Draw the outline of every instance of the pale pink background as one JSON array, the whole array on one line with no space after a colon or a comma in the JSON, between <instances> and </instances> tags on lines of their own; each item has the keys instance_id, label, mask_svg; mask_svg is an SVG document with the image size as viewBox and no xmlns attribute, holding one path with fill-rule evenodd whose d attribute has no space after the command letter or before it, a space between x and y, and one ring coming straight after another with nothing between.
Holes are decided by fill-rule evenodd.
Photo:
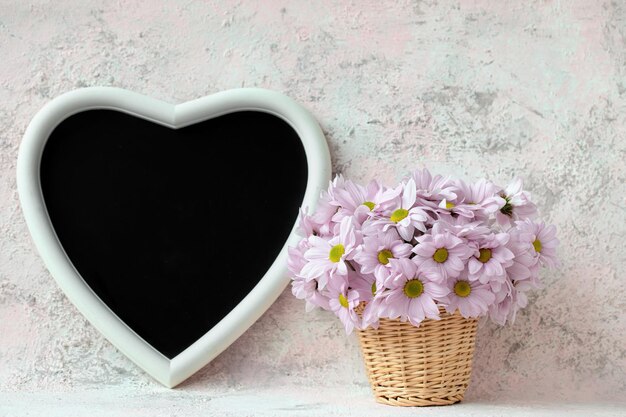
<instances>
[{"instance_id":1,"label":"pale pink background","mask_svg":"<svg viewBox=\"0 0 626 417\"><path fill-rule=\"evenodd\" d=\"M626 9L622 1L317 1L175 1L0 1L0 415L45 414L73 415L90 414L85 410L134 411L136 415L211 413L222 415L371 415L392 411L372 403L355 336L346 337L336 318L325 312L304 313L304 305L286 291L261 320L223 354L174 392L160 387L109 344L88 324L62 294L35 251L20 211L15 180L15 164L20 140L32 116L53 97L78 87L104 85L123 87L177 104L232 87L259 86L283 92L306 106L323 126L332 154L334 171L363 182L375 176L392 182L419 165L472 180L484 176L503 184L516 175L523 177L547 220L558 225L563 269L542 275L547 287L531 298L530 305L513 326L503 328L484 322L480 327L473 375L465 405L451 409L458 415L480 413L480 403L497 414L512 404L614 404L616 408L606 415L626 414L626 303L624 277L626 117ZM553 406L554 413L576 411ZM416 410L392 410L409 415Z\"/></svg>"}]
</instances>

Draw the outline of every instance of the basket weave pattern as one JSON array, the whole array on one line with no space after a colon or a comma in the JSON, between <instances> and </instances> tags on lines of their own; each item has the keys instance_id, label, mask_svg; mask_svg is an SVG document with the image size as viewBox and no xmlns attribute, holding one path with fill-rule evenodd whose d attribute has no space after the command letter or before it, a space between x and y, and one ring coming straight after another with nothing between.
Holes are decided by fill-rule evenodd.
<instances>
[{"instance_id":1,"label":"basket weave pattern","mask_svg":"<svg viewBox=\"0 0 626 417\"><path fill-rule=\"evenodd\" d=\"M426 319L417 327L399 320L380 319L379 329L370 328L357 332L369 380L376 399L380 403L398 406L427 406L452 404L462 400L470 378L477 323L478 319L464 319L458 311L451 315L440 310L441 320Z\"/></svg>"}]
</instances>

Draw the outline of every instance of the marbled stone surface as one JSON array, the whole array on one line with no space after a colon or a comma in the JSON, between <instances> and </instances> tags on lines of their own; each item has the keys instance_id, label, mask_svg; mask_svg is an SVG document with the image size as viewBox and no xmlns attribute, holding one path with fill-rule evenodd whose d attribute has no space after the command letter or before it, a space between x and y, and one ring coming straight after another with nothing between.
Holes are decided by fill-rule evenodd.
<instances>
[{"instance_id":1,"label":"marbled stone surface","mask_svg":"<svg viewBox=\"0 0 626 417\"><path fill-rule=\"evenodd\" d=\"M177 104L228 88L258 86L283 92L303 104L320 121L331 149L334 170L362 183L376 177L392 182L418 166L474 180L484 176L504 185L515 176L523 177L545 219L559 227L561 270L543 274L545 288L535 293L514 325L502 328L482 321L479 331L474 370L466 404L445 409L456 415L527 415L529 404L545 404L544 415L626 415L626 316L624 239L626 235L626 4L621 1L574 0L570 1L244 1L0 1L0 415L94 415L89 410L104 406L117 415L190 415L407 415L411 412L373 405L355 336L346 337L337 319L322 310L305 314L303 304L286 291L266 314L225 352L175 391L162 389L100 336L64 296L36 253L19 207L15 175L18 146L29 122L38 109L59 94L79 87L102 85L122 87Z\"/></svg>"}]
</instances>

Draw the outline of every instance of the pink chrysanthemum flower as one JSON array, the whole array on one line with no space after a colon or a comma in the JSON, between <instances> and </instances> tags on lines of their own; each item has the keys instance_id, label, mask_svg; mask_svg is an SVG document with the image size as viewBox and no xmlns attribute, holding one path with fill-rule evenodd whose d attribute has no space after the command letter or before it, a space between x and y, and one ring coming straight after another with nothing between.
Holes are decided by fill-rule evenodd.
<instances>
[{"instance_id":1,"label":"pink chrysanthemum flower","mask_svg":"<svg viewBox=\"0 0 626 417\"><path fill-rule=\"evenodd\" d=\"M464 196L464 204L472 206L479 206L477 210L485 212L484 218L486 218L488 214L495 213L500 208L499 204L498 195L499 187L490 181L483 179L478 180L478 181L468 184L461 180L457 181L456 185Z\"/></svg>"},{"instance_id":2,"label":"pink chrysanthemum flower","mask_svg":"<svg viewBox=\"0 0 626 417\"><path fill-rule=\"evenodd\" d=\"M493 213L497 211L500 207L501 198L497 195L498 187L483 178L477 182L468 184L461 180L454 181L455 187L456 199L443 199L438 207L440 215L459 216L472 220L485 221Z\"/></svg>"},{"instance_id":3,"label":"pink chrysanthemum flower","mask_svg":"<svg viewBox=\"0 0 626 417\"><path fill-rule=\"evenodd\" d=\"M382 184L374 180L365 187L350 181L345 181L343 188L337 189L335 193L335 200L339 205L339 209L333 217L333 221L340 222L344 217L353 216L358 224L362 224L364 220L374 214L379 213L382 209L383 197L386 191Z\"/></svg>"},{"instance_id":4,"label":"pink chrysanthemum flower","mask_svg":"<svg viewBox=\"0 0 626 417\"><path fill-rule=\"evenodd\" d=\"M438 220L436 223L436 228L439 232L443 230L448 231L459 238L467 240L469 245L470 244L485 238L493 232L491 228L487 226L482 222L478 221L470 222L471 223L463 222L458 223L451 219L452 223L444 220Z\"/></svg>"},{"instance_id":5,"label":"pink chrysanthemum flower","mask_svg":"<svg viewBox=\"0 0 626 417\"><path fill-rule=\"evenodd\" d=\"M300 208L298 216L298 225L296 231L299 235L303 237L307 237L314 234L317 236L318 232L315 227L315 223L312 221L312 217L308 215L306 209Z\"/></svg>"},{"instance_id":6,"label":"pink chrysanthemum flower","mask_svg":"<svg viewBox=\"0 0 626 417\"><path fill-rule=\"evenodd\" d=\"M346 181L340 173L334 177L330 182L327 190L323 190L320 194L315 212L311 216L311 220L313 224L317 225L318 235L325 236L333 234L335 227L338 223L333 221L333 217L339 209L339 204L336 199L337 191L343 189Z\"/></svg>"},{"instance_id":7,"label":"pink chrysanthemum flower","mask_svg":"<svg viewBox=\"0 0 626 417\"><path fill-rule=\"evenodd\" d=\"M299 213L298 222L297 232L300 236L307 237L313 235L319 236L324 235L328 236L330 231L328 226L324 228L325 234L322 231L324 224L318 224L311 215L308 215L306 210L301 208Z\"/></svg>"},{"instance_id":8,"label":"pink chrysanthemum flower","mask_svg":"<svg viewBox=\"0 0 626 417\"><path fill-rule=\"evenodd\" d=\"M348 267L346 262L352 259L359 243L357 234L352 223L352 218L346 217L341 221L339 234L329 239L322 238L317 236L310 236L308 240L309 249L304 254L304 258L308 261L301 270L300 274L307 279L312 279L317 278L320 288L325 288L329 278L333 278L336 275L348 276Z\"/></svg>"},{"instance_id":9,"label":"pink chrysanthemum flower","mask_svg":"<svg viewBox=\"0 0 626 417\"><path fill-rule=\"evenodd\" d=\"M339 318L343 324L347 334L351 334L354 328L361 328L361 321L356 312L355 309L360 302L359 294L356 290L350 289L346 282L335 287L334 282L328 286L329 300L329 307Z\"/></svg>"},{"instance_id":10,"label":"pink chrysanthemum flower","mask_svg":"<svg viewBox=\"0 0 626 417\"><path fill-rule=\"evenodd\" d=\"M531 280L525 280L523 281L519 281L513 284L508 283L510 286L502 288L500 294L496 294L496 300L490 307L489 313L491 320L498 324L503 325L507 323L514 323L518 311L527 307L528 303L526 292L535 288L531 282Z\"/></svg>"},{"instance_id":11,"label":"pink chrysanthemum flower","mask_svg":"<svg viewBox=\"0 0 626 417\"><path fill-rule=\"evenodd\" d=\"M374 236L364 236L363 242L354 258L355 262L360 266L360 272L364 274L374 274L380 287L385 281L389 276L391 272L391 268L390 259L397 258L407 258L411 255L413 246L404 242L400 237L396 230L391 229L386 232L381 232Z\"/></svg>"},{"instance_id":12,"label":"pink chrysanthemum flower","mask_svg":"<svg viewBox=\"0 0 626 417\"><path fill-rule=\"evenodd\" d=\"M320 199L318 200L317 207L315 211L311 216L311 220L322 228L326 234L332 232L330 225L332 220L333 215L337 212L338 207L337 203L333 201L327 191L323 190L321 192Z\"/></svg>"},{"instance_id":13,"label":"pink chrysanthemum flower","mask_svg":"<svg viewBox=\"0 0 626 417\"><path fill-rule=\"evenodd\" d=\"M318 281L314 279L312 280L307 280L301 277L294 277L291 282L292 288L292 293L296 298L305 300L305 310L308 312L312 310L316 307L320 307L326 310L329 310L329 301L326 295L322 294L319 290Z\"/></svg>"},{"instance_id":14,"label":"pink chrysanthemum flower","mask_svg":"<svg viewBox=\"0 0 626 417\"><path fill-rule=\"evenodd\" d=\"M512 313L512 317L510 317L511 322L513 322L515 318L515 314L521 309L527 308L528 302L528 298L527 293L531 291L535 290L541 287L537 277L533 277L536 279L522 280L524 281L517 281L513 283L514 288L513 295L514 293L513 302Z\"/></svg>"},{"instance_id":15,"label":"pink chrysanthemum flower","mask_svg":"<svg viewBox=\"0 0 626 417\"><path fill-rule=\"evenodd\" d=\"M426 234L417 238L418 244L412 249L416 255L413 260L424 269L434 269L438 271L438 282L442 282L449 278L453 278L458 277L465 267L465 261L473 254L473 250L469 247L463 239L455 236L438 223L435 223L430 234Z\"/></svg>"},{"instance_id":16,"label":"pink chrysanthemum flower","mask_svg":"<svg viewBox=\"0 0 626 417\"><path fill-rule=\"evenodd\" d=\"M513 264L506 268L507 274L513 281L529 279L535 270L537 270L537 263L531 252L533 249L530 248L529 242L530 237L526 237L526 235L520 237L520 230L516 228L512 228L507 231L511 236L509 242L507 243L507 247L514 255Z\"/></svg>"},{"instance_id":17,"label":"pink chrysanthemum flower","mask_svg":"<svg viewBox=\"0 0 626 417\"><path fill-rule=\"evenodd\" d=\"M426 223L430 218L423 208L415 206L416 200L416 192L414 180L410 179L405 183L400 184L393 192L397 193L400 188L402 193L382 203L388 207L383 214L384 218L374 221L378 225L382 225L382 230L386 231L394 227L405 241L412 241L416 229L422 232L426 232ZM390 192L386 195L392 195Z\"/></svg>"},{"instance_id":18,"label":"pink chrysanthemum flower","mask_svg":"<svg viewBox=\"0 0 626 417\"><path fill-rule=\"evenodd\" d=\"M306 239L301 239L295 247L289 247L288 250L287 266L291 276L301 276L301 271L304 266L307 262L304 257L304 253L309 249Z\"/></svg>"},{"instance_id":19,"label":"pink chrysanthemum flower","mask_svg":"<svg viewBox=\"0 0 626 417\"><path fill-rule=\"evenodd\" d=\"M381 294L386 288L378 283L376 277L372 274L361 274L353 273L358 277L350 278L350 287L358 292L360 301L365 303L365 307L362 313L362 328L372 327L374 328L378 328L379 318L378 313L380 309L380 304L382 300Z\"/></svg>"},{"instance_id":20,"label":"pink chrysanthemum flower","mask_svg":"<svg viewBox=\"0 0 626 417\"><path fill-rule=\"evenodd\" d=\"M531 253L534 259L539 261L541 264L550 268L555 268L559 266L559 262L556 255L556 251L559 241L556 237L556 227L553 225L546 226L544 222L535 222L528 220L516 222L516 228L520 232L516 235L520 242L528 242L532 248Z\"/></svg>"},{"instance_id":21,"label":"pink chrysanthemum flower","mask_svg":"<svg viewBox=\"0 0 626 417\"><path fill-rule=\"evenodd\" d=\"M315 279L307 279L300 273L307 261L304 257L304 253L308 250L307 239L302 239L296 247L289 247L287 263L288 269L292 278L292 292L295 297L306 301L306 311L311 311L316 305L328 310L328 301L326 297L320 293L318 286L318 281Z\"/></svg>"},{"instance_id":22,"label":"pink chrysanthemum flower","mask_svg":"<svg viewBox=\"0 0 626 417\"><path fill-rule=\"evenodd\" d=\"M511 315L514 303L513 299L515 296L515 289L510 279L505 279L497 289L492 288L495 298L494 302L489 307L488 313L491 320L495 323L504 326Z\"/></svg>"},{"instance_id":23,"label":"pink chrysanthemum flower","mask_svg":"<svg viewBox=\"0 0 626 417\"><path fill-rule=\"evenodd\" d=\"M483 316L487 313L490 305L495 301L495 296L488 284L482 284L478 281L469 281L465 276L464 278L452 279L448 280L448 287L450 292L444 305L448 313L452 314L458 309L463 317L467 318Z\"/></svg>"},{"instance_id":24,"label":"pink chrysanthemum flower","mask_svg":"<svg viewBox=\"0 0 626 417\"><path fill-rule=\"evenodd\" d=\"M379 328L379 322L380 316L381 306L384 301L384 297L381 292L376 294L366 305L363 311L362 316L362 328L366 328L371 327L375 329Z\"/></svg>"},{"instance_id":25,"label":"pink chrysanthemum flower","mask_svg":"<svg viewBox=\"0 0 626 417\"><path fill-rule=\"evenodd\" d=\"M495 212L496 220L501 226L508 226L512 225L514 221L532 218L537 214L537 208L535 204L530 201L530 194L526 191L522 190L523 185L521 179L516 179L503 190L500 193L499 206L499 210Z\"/></svg>"},{"instance_id":26,"label":"pink chrysanthemum flower","mask_svg":"<svg viewBox=\"0 0 626 417\"><path fill-rule=\"evenodd\" d=\"M435 300L445 299L449 292L446 286L435 282L436 276L436 271L422 269L409 259L392 260L394 272L387 285L389 289L383 292L384 300L380 305L379 316L393 319L400 318L401 322L407 320L416 327L426 318L439 320L439 309Z\"/></svg>"},{"instance_id":27,"label":"pink chrysanthemum flower","mask_svg":"<svg viewBox=\"0 0 626 417\"><path fill-rule=\"evenodd\" d=\"M421 170L417 169L412 173L411 178L414 181L416 188L417 199L419 203L432 208L436 208L442 200L447 199L445 200L451 201L456 199L456 187L449 179L440 175L436 175L433 177L429 170L425 168Z\"/></svg>"},{"instance_id":28,"label":"pink chrysanthemum flower","mask_svg":"<svg viewBox=\"0 0 626 417\"><path fill-rule=\"evenodd\" d=\"M483 285L493 280L503 280L506 272L505 268L509 267L513 265L514 254L506 246L511 236L506 233L490 234L482 239L476 241L476 248L475 252L468 262L469 278L470 281L479 280Z\"/></svg>"},{"instance_id":29,"label":"pink chrysanthemum flower","mask_svg":"<svg viewBox=\"0 0 626 417\"><path fill-rule=\"evenodd\" d=\"M473 207L467 207L463 204L465 197L461 189L454 187L455 198L451 199L443 198L437 206L437 214L440 219L447 220L452 217L455 218L462 217L470 221L474 219L474 212L470 209Z\"/></svg>"},{"instance_id":30,"label":"pink chrysanthemum flower","mask_svg":"<svg viewBox=\"0 0 626 417\"><path fill-rule=\"evenodd\" d=\"M454 189L455 197L451 199L445 198L441 200L437 206L436 212L439 219L452 223L464 223L473 221L475 216L474 210L478 208L464 203L465 199L464 190L455 185Z\"/></svg>"},{"instance_id":31,"label":"pink chrysanthemum flower","mask_svg":"<svg viewBox=\"0 0 626 417\"><path fill-rule=\"evenodd\" d=\"M348 280L348 287L358 292L359 294L359 300L363 302L368 303L373 299L378 290L376 279L372 274L362 274L355 271L349 271Z\"/></svg>"}]
</instances>

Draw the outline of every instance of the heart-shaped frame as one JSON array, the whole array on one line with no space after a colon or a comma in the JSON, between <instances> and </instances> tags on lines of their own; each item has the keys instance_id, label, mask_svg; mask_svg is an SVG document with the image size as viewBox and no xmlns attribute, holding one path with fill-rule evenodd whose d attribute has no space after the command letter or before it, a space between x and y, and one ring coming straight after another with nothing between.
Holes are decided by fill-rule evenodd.
<instances>
[{"instance_id":1,"label":"heart-shaped frame","mask_svg":"<svg viewBox=\"0 0 626 417\"><path fill-rule=\"evenodd\" d=\"M317 122L307 110L285 95L265 89L247 88L229 90L178 105L174 105L123 89L108 87L91 87L68 92L52 100L37 113L26 130L19 152L17 168L17 184L22 209L34 243L47 268L73 304L112 344L159 382L170 388L176 386L208 363L230 345L261 316L284 290L289 281L286 272L287 247L297 244L298 236L294 233L295 226L274 262L248 295L241 300L234 309L192 345L170 360L145 341L128 326L98 297L81 276L64 250L55 232L44 202L40 177L40 166L44 147L53 130L63 121L74 114L88 110L105 109L123 112L174 129L178 129L234 112L255 111L269 113L287 122L300 137L307 159L308 175L306 188L301 206L314 210L321 190L326 187L331 175L330 155L325 138Z\"/></svg>"}]
</instances>

